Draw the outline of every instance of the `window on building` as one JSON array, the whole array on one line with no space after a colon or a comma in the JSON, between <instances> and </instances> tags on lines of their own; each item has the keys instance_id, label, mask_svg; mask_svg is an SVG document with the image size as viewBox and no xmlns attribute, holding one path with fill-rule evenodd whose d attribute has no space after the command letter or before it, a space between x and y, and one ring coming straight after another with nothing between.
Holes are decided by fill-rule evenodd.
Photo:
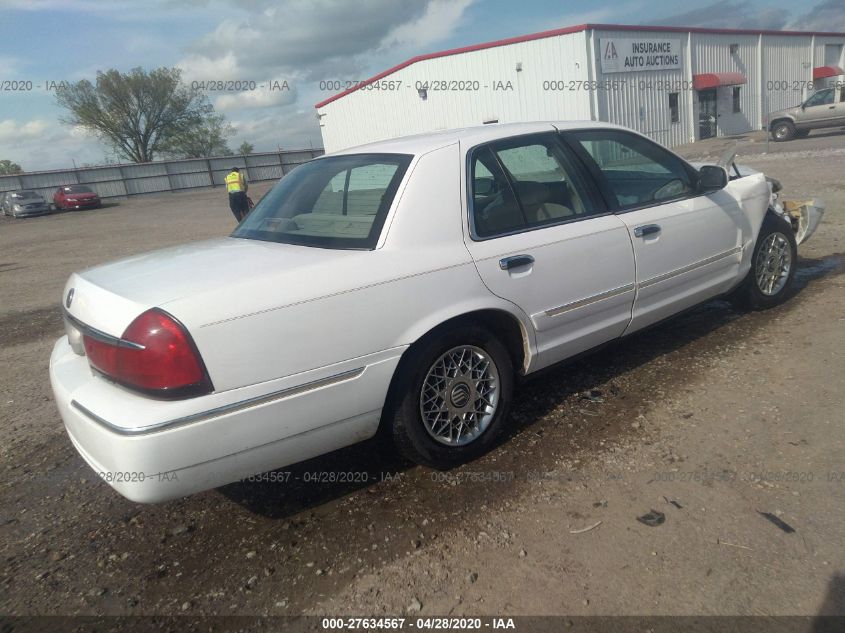
<instances>
[{"instance_id":1,"label":"window on building","mask_svg":"<svg viewBox=\"0 0 845 633\"><path fill-rule=\"evenodd\" d=\"M668 98L671 121L673 123L679 122L679 93L669 93Z\"/></svg>"},{"instance_id":2,"label":"window on building","mask_svg":"<svg viewBox=\"0 0 845 633\"><path fill-rule=\"evenodd\" d=\"M667 150L643 137L628 132L613 130L572 131L570 135L577 140L595 163L621 208L629 208L687 196L693 193L694 187L692 175L683 161Z\"/></svg>"},{"instance_id":3,"label":"window on building","mask_svg":"<svg viewBox=\"0 0 845 633\"><path fill-rule=\"evenodd\" d=\"M740 87L734 86L732 94L732 109L733 113L741 113L740 91Z\"/></svg>"}]
</instances>

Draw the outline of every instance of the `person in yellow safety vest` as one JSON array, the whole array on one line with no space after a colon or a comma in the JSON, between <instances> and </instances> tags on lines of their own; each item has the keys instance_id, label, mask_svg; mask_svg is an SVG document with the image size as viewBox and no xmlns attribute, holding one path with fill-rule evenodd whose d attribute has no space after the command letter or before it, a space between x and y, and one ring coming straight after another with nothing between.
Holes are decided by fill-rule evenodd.
<instances>
[{"instance_id":1,"label":"person in yellow safety vest","mask_svg":"<svg viewBox=\"0 0 845 633\"><path fill-rule=\"evenodd\" d=\"M249 210L248 205L247 192L248 186L246 180L237 167L232 167L229 174L225 178L225 182L229 199L229 206L237 221L239 222L245 217Z\"/></svg>"}]
</instances>

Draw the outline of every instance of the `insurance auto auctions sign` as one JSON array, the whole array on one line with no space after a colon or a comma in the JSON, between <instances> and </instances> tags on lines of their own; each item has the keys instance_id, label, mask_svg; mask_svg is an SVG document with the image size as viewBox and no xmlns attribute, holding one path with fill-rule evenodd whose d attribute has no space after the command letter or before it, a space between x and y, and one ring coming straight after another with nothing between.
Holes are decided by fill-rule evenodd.
<instances>
[{"instance_id":1,"label":"insurance auto auctions sign","mask_svg":"<svg viewBox=\"0 0 845 633\"><path fill-rule=\"evenodd\" d=\"M658 39L600 38L601 67L602 73L613 73L654 70L677 69L681 67L681 39Z\"/></svg>"}]
</instances>

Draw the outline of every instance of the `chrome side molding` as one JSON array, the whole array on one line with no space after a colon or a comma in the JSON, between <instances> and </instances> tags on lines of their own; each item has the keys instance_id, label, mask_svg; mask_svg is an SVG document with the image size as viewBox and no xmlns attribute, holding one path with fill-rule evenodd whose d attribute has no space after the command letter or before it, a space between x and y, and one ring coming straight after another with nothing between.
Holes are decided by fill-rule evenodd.
<instances>
[{"instance_id":1,"label":"chrome side molding","mask_svg":"<svg viewBox=\"0 0 845 633\"><path fill-rule=\"evenodd\" d=\"M366 368L360 367L300 385L279 390L274 392L218 407L202 412L178 418L141 427L128 428L117 425L96 414L75 400L71 400L71 405L87 417L114 433L125 436L139 436L179 427L276 401L300 395L318 389L354 379L362 375Z\"/></svg>"}]
</instances>

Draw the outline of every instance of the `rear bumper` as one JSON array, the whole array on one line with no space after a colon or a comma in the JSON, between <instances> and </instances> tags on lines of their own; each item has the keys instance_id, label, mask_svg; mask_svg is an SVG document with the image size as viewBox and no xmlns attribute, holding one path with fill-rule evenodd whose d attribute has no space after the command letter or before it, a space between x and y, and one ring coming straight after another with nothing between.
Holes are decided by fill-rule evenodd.
<instances>
[{"instance_id":1,"label":"rear bumper","mask_svg":"<svg viewBox=\"0 0 845 633\"><path fill-rule=\"evenodd\" d=\"M65 208L72 209L82 209L95 208L101 205L100 199L92 201L82 201L74 203L65 203Z\"/></svg>"},{"instance_id":2,"label":"rear bumper","mask_svg":"<svg viewBox=\"0 0 845 633\"><path fill-rule=\"evenodd\" d=\"M374 356L354 371L347 368L321 379L298 378L299 387L287 381L288 386L278 390L277 380L260 386L264 396L251 387L182 401L156 401L134 394L91 374L86 358L75 355L64 336L55 344L50 362L50 376L56 402L68 435L79 453L103 480L128 499L139 502L159 502L213 488L253 475L307 459L371 437L375 433L388 386L402 350Z\"/></svg>"}]
</instances>

